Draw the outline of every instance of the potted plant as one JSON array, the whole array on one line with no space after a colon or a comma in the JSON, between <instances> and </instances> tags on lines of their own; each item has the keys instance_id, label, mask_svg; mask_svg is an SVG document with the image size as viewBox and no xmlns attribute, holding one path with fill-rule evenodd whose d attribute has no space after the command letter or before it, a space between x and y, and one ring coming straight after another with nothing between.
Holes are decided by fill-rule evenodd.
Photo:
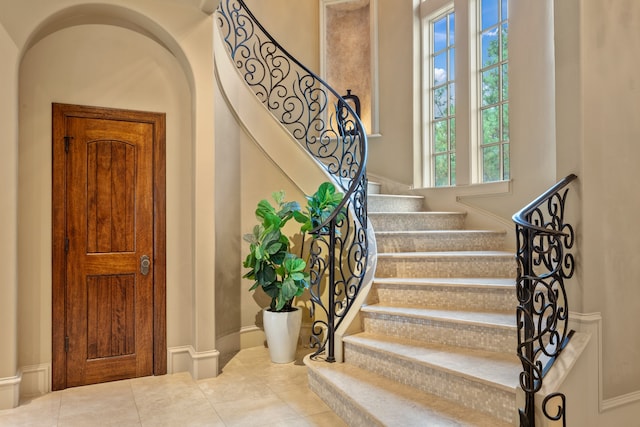
<instances>
[{"instance_id":1,"label":"potted plant","mask_svg":"<svg viewBox=\"0 0 640 427\"><path fill-rule=\"evenodd\" d=\"M271 299L270 307L263 310L263 322L271 359L275 363L288 363L294 360L303 312L292 305L294 298L301 296L309 286L309 274L306 270L306 262L298 256L290 252L290 239L281 232L283 228L292 217L301 224L301 232L305 233L319 226L333 211L343 198L342 193L337 193L332 183L324 182L313 196L306 196L307 202L306 212L303 212L298 202L286 202L284 191L272 193L275 206L265 199L258 203L255 213L259 223L254 226L252 233L244 235L243 239L249 243L249 252L242 266L250 270L242 277L254 280L250 292L260 287Z\"/></svg>"},{"instance_id":2,"label":"potted plant","mask_svg":"<svg viewBox=\"0 0 640 427\"><path fill-rule=\"evenodd\" d=\"M250 269L243 277L255 281L249 290L254 290L260 287L271 299L270 308L263 310L263 321L271 358L274 363L287 363L295 360L295 354L302 319L300 310L292 305L294 297L301 295L309 286L309 273L305 271L306 265L305 261L290 251L290 239L281 232L283 228L289 220L293 218L295 212L300 212L300 205L296 202L284 202L284 191L273 193L272 197L276 204L275 208L267 199L259 201L255 214L260 222L253 227L253 232L245 235L243 239L251 245L243 266Z\"/></svg>"}]
</instances>

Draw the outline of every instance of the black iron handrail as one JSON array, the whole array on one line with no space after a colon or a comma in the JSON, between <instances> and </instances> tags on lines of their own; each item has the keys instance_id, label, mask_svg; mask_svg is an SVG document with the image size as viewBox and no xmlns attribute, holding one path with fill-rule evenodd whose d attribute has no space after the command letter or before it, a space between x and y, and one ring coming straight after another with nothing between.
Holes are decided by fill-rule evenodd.
<instances>
[{"instance_id":1,"label":"black iron handrail","mask_svg":"<svg viewBox=\"0 0 640 427\"><path fill-rule=\"evenodd\" d=\"M574 228L565 222L565 204L568 190L567 186L578 177L572 174L560 181L513 216L516 227L517 251L516 257L518 268L516 286L519 305L516 312L518 336L517 352L523 367L520 377L520 385L525 393L525 407L519 409L521 427L535 427L535 395L542 387L543 378L553 362L565 347L574 332L568 329L569 315L567 296L565 289L564 280L573 277L575 262L574 256L569 251L574 245ZM560 393L552 393L543 400L542 406L543 414L551 420L564 420L565 410L565 397ZM550 416L546 407L552 399L561 401L557 415Z\"/></svg>"},{"instance_id":2,"label":"black iron handrail","mask_svg":"<svg viewBox=\"0 0 640 427\"><path fill-rule=\"evenodd\" d=\"M367 220L367 181L366 177L367 137L363 124L351 107L336 91L292 56L272 37L241 0L222 0L217 11L217 23L232 60L247 84L270 112L318 162L333 179L334 184L345 194L340 204L325 221L310 232L314 235L309 252L311 306L311 313L314 318L312 330L312 347L316 348L315 357L326 351L326 360L334 361L334 332L352 305L362 285L368 261ZM325 283L329 285L328 301L325 305L322 297ZM317 315L319 310L324 314L325 319Z\"/></svg>"}]
</instances>

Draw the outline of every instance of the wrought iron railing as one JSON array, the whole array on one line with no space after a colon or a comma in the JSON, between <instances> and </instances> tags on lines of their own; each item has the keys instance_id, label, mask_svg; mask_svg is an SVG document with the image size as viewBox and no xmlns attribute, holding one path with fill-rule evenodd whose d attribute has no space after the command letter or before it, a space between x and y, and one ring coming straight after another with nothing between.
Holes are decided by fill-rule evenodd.
<instances>
[{"instance_id":1,"label":"wrought iron railing","mask_svg":"<svg viewBox=\"0 0 640 427\"><path fill-rule=\"evenodd\" d=\"M568 342L573 332L568 329L569 312L564 280L573 277L575 262L573 254L569 252L574 244L574 228L565 222L565 203L568 190L567 185L575 179L576 175L569 175L513 216L516 227L518 276L517 281L517 296L519 304L517 308L518 354L523 367L520 377L520 384L525 394L525 407L519 409L521 427L535 427L535 395L541 388L545 374ZM544 398L542 405L543 414L550 420L565 422L565 396L560 393L552 393ZM557 413L550 415L547 405L558 400Z\"/></svg>"},{"instance_id":2,"label":"wrought iron railing","mask_svg":"<svg viewBox=\"0 0 640 427\"><path fill-rule=\"evenodd\" d=\"M344 99L321 79L284 50L256 19L242 0L221 0L217 13L218 26L232 60L247 84L272 114L333 178L334 184L345 194L342 202L326 220L311 231L313 237L309 253L311 284L311 314L314 318L312 329L312 348L316 349L312 357L325 356L327 361L335 361L334 348L334 333L353 303L362 285L368 258L367 223L367 182L366 178L367 138L365 130L357 115Z\"/></svg>"}]
</instances>

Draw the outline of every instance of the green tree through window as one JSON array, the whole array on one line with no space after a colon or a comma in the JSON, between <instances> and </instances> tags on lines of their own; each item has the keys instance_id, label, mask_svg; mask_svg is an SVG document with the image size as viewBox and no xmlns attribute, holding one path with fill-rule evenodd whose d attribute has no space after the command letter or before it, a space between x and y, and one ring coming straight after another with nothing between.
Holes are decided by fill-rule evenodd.
<instances>
[{"instance_id":1,"label":"green tree through window","mask_svg":"<svg viewBox=\"0 0 640 427\"><path fill-rule=\"evenodd\" d=\"M477 16L477 20L458 28L459 37L456 41L456 21L453 1L447 10L438 9L437 2L431 11L431 1L423 0L424 31L428 42L425 46L425 57L428 61L424 93L428 98L425 103L425 148L428 153L425 180L427 184L436 187L456 185L456 149L469 149L476 153L470 156L457 156L465 162L457 166L479 172L470 176L470 182L491 182L510 179L509 127L508 28L508 0L478 0L474 2L460 2L455 5L465 9L465 15ZM475 95L464 93L456 94L456 76L471 79L470 86ZM472 63L469 68L456 74L456 56L477 58L477 63ZM456 114L460 115L458 121L466 130L467 117L472 117L469 124L473 126L469 134L458 134L462 139L456 142ZM471 110L459 111L458 106L468 106ZM467 159L477 161L476 165L467 163ZM475 33L477 37L468 37L469 33ZM472 43L471 39L477 40L477 44Z\"/></svg>"},{"instance_id":2,"label":"green tree through window","mask_svg":"<svg viewBox=\"0 0 640 427\"><path fill-rule=\"evenodd\" d=\"M446 186L455 185L456 148L455 119L455 16L453 12L448 12L432 21L431 28L432 51L431 60L431 140L432 178L434 186Z\"/></svg>"},{"instance_id":3,"label":"green tree through window","mask_svg":"<svg viewBox=\"0 0 640 427\"><path fill-rule=\"evenodd\" d=\"M483 182L490 182L509 179L510 174L509 161L509 119L508 86L508 15L507 0L482 0L480 15L481 19L480 34L480 67L479 74L480 96L480 121L481 125L480 144L480 152Z\"/></svg>"}]
</instances>

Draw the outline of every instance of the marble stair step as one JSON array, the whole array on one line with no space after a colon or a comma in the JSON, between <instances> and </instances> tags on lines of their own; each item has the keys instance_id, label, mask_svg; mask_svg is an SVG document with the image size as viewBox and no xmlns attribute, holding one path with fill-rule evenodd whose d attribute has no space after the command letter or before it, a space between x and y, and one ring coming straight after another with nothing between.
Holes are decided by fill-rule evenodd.
<instances>
[{"instance_id":1,"label":"marble stair step","mask_svg":"<svg viewBox=\"0 0 640 427\"><path fill-rule=\"evenodd\" d=\"M384 305L402 305L408 302L412 305L426 308L489 311L505 311L516 307L515 279L510 278L393 278L375 278L370 296L371 300Z\"/></svg>"},{"instance_id":2,"label":"marble stair step","mask_svg":"<svg viewBox=\"0 0 640 427\"><path fill-rule=\"evenodd\" d=\"M367 207L369 212L419 212L423 210L424 204L424 196L401 195L381 194L368 194L367 199Z\"/></svg>"},{"instance_id":3,"label":"marble stair step","mask_svg":"<svg viewBox=\"0 0 640 427\"><path fill-rule=\"evenodd\" d=\"M369 211L368 216L373 226L374 232L393 231L405 231L409 230L416 231L441 230L460 230L464 229L466 213L462 212L395 212L377 213Z\"/></svg>"},{"instance_id":4,"label":"marble stair step","mask_svg":"<svg viewBox=\"0 0 640 427\"><path fill-rule=\"evenodd\" d=\"M500 419L455 403L432 394L416 392L415 388L402 384L367 370L361 369L348 363L328 363L320 361L315 362L307 358L304 363L308 366L310 388L324 400L348 425L353 427L386 426L420 427L424 426L463 427L505 427L514 425Z\"/></svg>"},{"instance_id":5,"label":"marble stair step","mask_svg":"<svg viewBox=\"0 0 640 427\"><path fill-rule=\"evenodd\" d=\"M376 304L361 307L364 331L373 334L460 347L467 348L473 348L497 352L514 352L517 344L516 311L493 312L433 309L411 306L396 306Z\"/></svg>"},{"instance_id":6,"label":"marble stair step","mask_svg":"<svg viewBox=\"0 0 640 427\"><path fill-rule=\"evenodd\" d=\"M479 410L509 422L513 419L515 403L515 392L522 367L514 351L509 353L484 351L422 342L367 333L345 337L345 358L346 362L371 371L422 391L455 401L472 409Z\"/></svg>"},{"instance_id":7,"label":"marble stair step","mask_svg":"<svg viewBox=\"0 0 640 427\"><path fill-rule=\"evenodd\" d=\"M434 251L447 251L462 250L469 251L492 250L499 250L504 248L506 232L502 231L478 230L424 230L420 231L384 231L376 232L376 241L379 252L411 252Z\"/></svg>"},{"instance_id":8,"label":"marble stair step","mask_svg":"<svg viewBox=\"0 0 640 427\"><path fill-rule=\"evenodd\" d=\"M504 251L452 251L450 252L416 252L378 253L377 260L376 277L516 277L516 261L513 253Z\"/></svg>"}]
</instances>

